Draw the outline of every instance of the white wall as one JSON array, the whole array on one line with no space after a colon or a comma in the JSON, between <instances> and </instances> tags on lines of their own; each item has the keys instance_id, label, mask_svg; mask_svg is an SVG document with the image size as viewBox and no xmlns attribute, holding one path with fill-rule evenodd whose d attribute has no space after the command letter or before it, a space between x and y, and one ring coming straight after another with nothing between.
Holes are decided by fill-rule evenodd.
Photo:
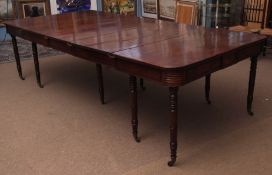
<instances>
[{"instance_id":1,"label":"white wall","mask_svg":"<svg viewBox=\"0 0 272 175\"><path fill-rule=\"evenodd\" d=\"M58 14L56 0L50 0L50 2L51 14ZM98 0L91 0L91 10L97 10L97 2L96 1Z\"/></svg>"}]
</instances>

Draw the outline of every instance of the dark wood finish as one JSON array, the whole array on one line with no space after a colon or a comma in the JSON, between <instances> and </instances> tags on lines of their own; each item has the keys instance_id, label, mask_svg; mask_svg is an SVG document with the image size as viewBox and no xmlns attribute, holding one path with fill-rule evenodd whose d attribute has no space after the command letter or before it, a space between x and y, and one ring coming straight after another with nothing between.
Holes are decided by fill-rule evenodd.
<instances>
[{"instance_id":1,"label":"dark wood finish","mask_svg":"<svg viewBox=\"0 0 272 175\"><path fill-rule=\"evenodd\" d=\"M19 53L18 50L17 41L15 36L13 35L11 35L13 48L14 52L15 59L16 61L17 69L20 79L25 80L25 79L22 74L22 70L21 66Z\"/></svg>"},{"instance_id":2,"label":"dark wood finish","mask_svg":"<svg viewBox=\"0 0 272 175\"><path fill-rule=\"evenodd\" d=\"M138 111L137 94L137 78L134 76L130 75L129 78L130 97L131 112L132 116L132 121L131 119L132 126L132 130L133 136L136 142L140 142L140 138L138 136Z\"/></svg>"},{"instance_id":3,"label":"dark wood finish","mask_svg":"<svg viewBox=\"0 0 272 175\"><path fill-rule=\"evenodd\" d=\"M142 90L145 90L146 88L144 85L144 79L142 78L140 78L140 86Z\"/></svg>"},{"instance_id":4,"label":"dark wood finish","mask_svg":"<svg viewBox=\"0 0 272 175\"><path fill-rule=\"evenodd\" d=\"M39 63L38 57L37 44L32 42L32 47L33 55L35 70L37 83L40 88L41 88L45 87L41 84L40 72Z\"/></svg>"},{"instance_id":5,"label":"dark wood finish","mask_svg":"<svg viewBox=\"0 0 272 175\"><path fill-rule=\"evenodd\" d=\"M271 19L272 21L272 0L268 0L269 2L268 1L267 15L266 23L266 27L269 27L269 25L272 25L272 23L270 24Z\"/></svg>"},{"instance_id":6,"label":"dark wood finish","mask_svg":"<svg viewBox=\"0 0 272 175\"><path fill-rule=\"evenodd\" d=\"M98 89L99 91L101 104L105 104L104 97L104 87L103 80L102 65L100 64L96 64L97 75L98 85Z\"/></svg>"},{"instance_id":7,"label":"dark wood finish","mask_svg":"<svg viewBox=\"0 0 272 175\"><path fill-rule=\"evenodd\" d=\"M21 37L30 41L50 47L99 64L105 64L115 68L115 69L130 75L130 94L132 114L132 127L135 139L138 140L137 131L137 90L136 77L139 77L157 82L169 88L170 94L171 116L170 114L171 152L171 160L169 165L174 165L176 158L176 153L177 115L176 104L178 87L230 66L250 57L255 59L261 53L266 37L257 34L233 32L222 29L208 29L197 26L193 26L178 24L171 22L145 18L139 18L129 15L125 16L89 11L91 12L72 13L6 22L7 29L10 34ZM253 94L255 77L254 66L252 66L249 87L248 109L251 111L252 98Z\"/></svg>"},{"instance_id":8,"label":"dark wood finish","mask_svg":"<svg viewBox=\"0 0 272 175\"><path fill-rule=\"evenodd\" d=\"M263 50L262 52L264 57L266 56L267 46L268 46L268 42L267 39L264 45Z\"/></svg>"},{"instance_id":9,"label":"dark wood finish","mask_svg":"<svg viewBox=\"0 0 272 175\"><path fill-rule=\"evenodd\" d=\"M210 84L211 74L207 74L209 75L206 75L205 80L205 94L206 100L208 104L211 104L210 95Z\"/></svg>"},{"instance_id":10,"label":"dark wood finish","mask_svg":"<svg viewBox=\"0 0 272 175\"><path fill-rule=\"evenodd\" d=\"M173 166L175 164L177 156L177 138L178 124L177 126L178 120L178 108L177 110L178 102L178 87L170 87L169 89L169 93L170 111L170 150L171 150L170 154L171 159L168 163L169 166Z\"/></svg>"},{"instance_id":11,"label":"dark wood finish","mask_svg":"<svg viewBox=\"0 0 272 175\"><path fill-rule=\"evenodd\" d=\"M252 107L253 97L255 82L256 75L257 61L257 56L255 56L251 57L251 58L250 75L248 88L247 105L247 110L249 115L253 115L254 113L252 111Z\"/></svg>"}]
</instances>

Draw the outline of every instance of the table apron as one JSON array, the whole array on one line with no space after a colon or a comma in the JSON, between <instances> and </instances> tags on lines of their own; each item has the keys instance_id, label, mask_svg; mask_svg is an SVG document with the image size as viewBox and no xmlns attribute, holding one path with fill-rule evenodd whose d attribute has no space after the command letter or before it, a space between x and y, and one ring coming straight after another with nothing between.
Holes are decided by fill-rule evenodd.
<instances>
[{"instance_id":1,"label":"table apron","mask_svg":"<svg viewBox=\"0 0 272 175\"><path fill-rule=\"evenodd\" d=\"M262 52L264 41L261 41L256 43L242 47L215 57L193 65L186 67L174 69L164 69L149 67L145 65L133 63L125 59L117 58L116 64L116 68L121 71L140 77L150 79L158 82L168 87L175 87L182 86L207 75L228 67L248 58L258 56Z\"/></svg>"},{"instance_id":2,"label":"table apron","mask_svg":"<svg viewBox=\"0 0 272 175\"><path fill-rule=\"evenodd\" d=\"M111 54L104 53L86 48L87 47L80 46L76 44L61 40L54 38L49 37L45 35L39 34L14 27L10 26L7 26L7 30L10 34L24 39L44 46L49 47L80 58L90 61L103 64L110 65L114 65L115 61L113 57L109 56Z\"/></svg>"},{"instance_id":3,"label":"table apron","mask_svg":"<svg viewBox=\"0 0 272 175\"><path fill-rule=\"evenodd\" d=\"M196 64L198 65L193 66L185 71L185 79L183 82L179 82L183 85L186 84L190 82L198 79L222 69L229 67L243 60L248 59L248 58L257 56L262 52L264 44L264 42L260 42L251 45L228 52L220 56L218 56L202 63Z\"/></svg>"},{"instance_id":4,"label":"table apron","mask_svg":"<svg viewBox=\"0 0 272 175\"><path fill-rule=\"evenodd\" d=\"M18 36L29 41L53 48L83 59L97 63L109 65L122 72L139 77L149 79L160 83L165 86L170 87L175 87L182 86L188 83L203 77L207 75L217 71L228 67L250 57L257 56L261 53L265 42L264 40L259 41L231 51L225 53L195 64L185 67L170 69L164 68L160 68L155 66L144 64L138 63L135 61L125 58L120 57L110 53L103 53L99 51L92 50L85 47L81 46L61 40L49 37L44 35L31 32L11 26L7 26L7 31L14 36Z\"/></svg>"}]
</instances>

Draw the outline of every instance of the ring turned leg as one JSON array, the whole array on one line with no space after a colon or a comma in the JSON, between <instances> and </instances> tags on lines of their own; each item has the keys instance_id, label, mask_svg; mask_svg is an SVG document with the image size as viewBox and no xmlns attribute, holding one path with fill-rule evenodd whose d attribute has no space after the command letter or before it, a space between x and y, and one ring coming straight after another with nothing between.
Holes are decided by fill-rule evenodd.
<instances>
[{"instance_id":1,"label":"ring turned leg","mask_svg":"<svg viewBox=\"0 0 272 175\"><path fill-rule=\"evenodd\" d=\"M105 104L104 97L104 87L103 80L102 65L100 64L96 64L97 75L98 83L98 87L100 96L100 100L102 104Z\"/></svg>"},{"instance_id":2,"label":"ring turned leg","mask_svg":"<svg viewBox=\"0 0 272 175\"><path fill-rule=\"evenodd\" d=\"M20 58L18 50L17 41L15 36L11 35L13 47L15 58L17 66L17 69L20 79L24 80L26 79L22 76L22 72Z\"/></svg>"},{"instance_id":3,"label":"ring turned leg","mask_svg":"<svg viewBox=\"0 0 272 175\"><path fill-rule=\"evenodd\" d=\"M256 75L257 61L257 56L253 56L255 57L251 57L251 62L250 73L248 89L247 104L247 110L248 114L252 116L254 113L252 111L252 107L253 97L255 82Z\"/></svg>"},{"instance_id":4,"label":"ring turned leg","mask_svg":"<svg viewBox=\"0 0 272 175\"><path fill-rule=\"evenodd\" d=\"M206 75L205 80L205 94L206 100L208 104L211 104L210 97L210 82L211 74L207 74L209 75Z\"/></svg>"},{"instance_id":5,"label":"ring turned leg","mask_svg":"<svg viewBox=\"0 0 272 175\"><path fill-rule=\"evenodd\" d=\"M142 90L145 90L147 88L144 86L144 82L143 78L140 78L140 86Z\"/></svg>"},{"instance_id":6,"label":"ring turned leg","mask_svg":"<svg viewBox=\"0 0 272 175\"><path fill-rule=\"evenodd\" d=\"M177 124L178 120L177 117L178 113L177 110L178 96L177 98L178 91L178 87L170 87L169 90L170 112L170 145L171 155L171 159L168 163L168 167L169 165L170 167L174 165L176 161L177 155Z\"/></svg>"},{"instance_id":7,"label":"ring turned leg","mask_svg":"<svg viewBox=\"0 0 272 175\"><path fill-rule=\"evenodd\" d=\"M263 56L266 56L266 52L267 46L268 43L267 44L268 41L267 40L267 38L263 47Z\"/></svg>"},{"instance_id":8,"label":"ring turned leg","mask_svg":"<svg viewBox=\"0 0 272 175\"><path fill-rule=\"evenodd\" d=\"M130 94L130 101L132 116L132 121L133 136L136 142L140 142L140 140L138 136L138 116L137 95L137 78L134 76L129 76L129 80Z\"/></svg>"},{"instance_id":9,"label":"ring turned leg","mask_svg":"<svg viewBox=\"0 0 272 175\"><path fill-rule=\"evenodd\" d=\"M38 56L37 45L36 43L32 43L32 48L34 61L36 76L37 83L40 88L43 88L43 85L41 84L40 73L39 63Z\"/></svg>"}]
</instances>

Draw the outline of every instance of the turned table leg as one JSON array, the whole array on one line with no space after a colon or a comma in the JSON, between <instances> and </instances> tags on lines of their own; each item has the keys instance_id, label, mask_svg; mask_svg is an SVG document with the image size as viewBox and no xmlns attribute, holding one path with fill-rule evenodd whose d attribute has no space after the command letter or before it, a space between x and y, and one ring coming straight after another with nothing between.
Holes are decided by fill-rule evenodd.
<instances>
[{"instance_id":1,"label":"turned table leg","mask_svg":"<svg viewBox=\"0 0 272 175\"><path fill-rule=\"evenodd\" d=\"M104 87L103 80L102 65L100 64L96 64L97 75L98 83L98 87L100 96L100 100L102 104L105 104L104 97Z\"/></svg>"},{"instance_id":2,"label":"turned table leg","mask_svg":"<svg viewBox=\"0 0 272 175\"><path fill-rule=\"evenodd\" d=\"M14 52L15 59L16 61L17 69L20 79L24 80L25 79L22 75L22 71L21 66L20 58L18 50L17 41L15 36L11 35L10 35L12 39L13 48Z\"/></svg>"},{"instance_id":3,"label":"turned table leg","mask_svg":"<svg viewBox=\"0 0 272 175\"><path fill-rule=\"evenodd\" d=\"M172 166L175 164L177 156L177 132L178 118L177 120L178 113L177 109L178 101L178 87L170 87L169 90L170 111L170 147L171 159L168 163L168 166Z\"/></svg>"},{"instance_id":4,"label":"turned table leg","mask_svg":"<svg viewBox=\"0 0 272 175\"><path fill-rule=\"evenodd\" d=\"M266 56L267 45L268 43L267 38L263 47L263 51L261 52L263 52L263 56Z\"/></svg>"},{"instance_id":5,"label":"turned table leg","mask_svg":"<svg viewBox=\"0 0 272 175\"><path fill-rule=\"evenodd\" d=\"M34 61L36 76L37 83L40 88L43 88L43 85L41 83L40 72L39 63L38 56L37 45L36 43L32 43L32 48Z\"/></svg>"},{"instance_id":6,"label":"turned table leg","mask_svg":"<svg viewBox=\"0 0 272 175\"><path fill-rule=\"evenodd\" d=\"M142 78L140 78L140 86L142 90L145 90L146 89L144 85L144 79Z\"/></svg>"},{"instance_id":7,"label":"turned table leg","mask_svg":"<svg viewBox=\"0 0 272 175\"><path fill-rule=\"evenodd\" d=\"M136 142L140 142L140 140L138 136L138 115L137 94L137 78L134 76L130 75L129 78L130 97L130 101L132 116L132 121L131 119L132 125L133 136Z\"/></svg>"},{"instance_id":8,"label":"turned table leg","mask_svg":"<svg viewBox=\"0 0 272 175\"><path fill-rule=\"evenodd\" d=\"M210 97L210 84L211 74L207 74L209 75L206 75L205 80L205 94L206 100L208 104L211 104Z\"/></svg>"},{"instance_id":9,"label":"turned table leg","mask_svg":"<svg viewBox=\"0 0 272 175\"><path fill-rule=\"evenodd\" d=\"M251 61L250 72L248 88L247 105L247 111L249 115L253 115L252 108L253 97L255 82L256 74L257 62L257 58L259 57L255 56L253 57L251 57Z\"/></svg>"}]
</instances>

